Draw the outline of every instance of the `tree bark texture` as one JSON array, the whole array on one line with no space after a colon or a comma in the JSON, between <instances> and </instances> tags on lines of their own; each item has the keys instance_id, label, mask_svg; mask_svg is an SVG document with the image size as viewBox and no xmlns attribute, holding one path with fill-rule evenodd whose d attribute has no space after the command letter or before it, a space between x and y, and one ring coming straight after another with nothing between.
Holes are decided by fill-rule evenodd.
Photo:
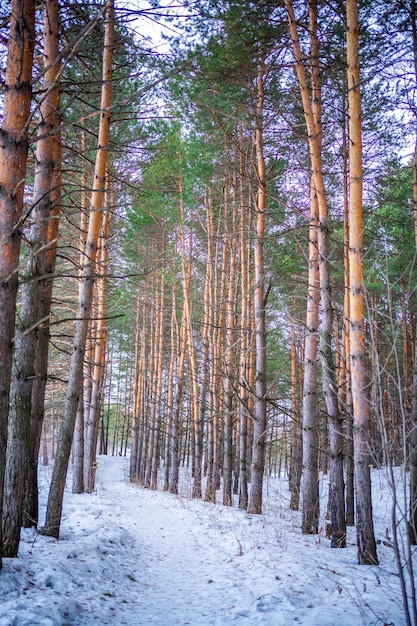
<instances>
[{"instance_id":1,"label":"tree bark texture","mask_svg":"<svg viewBox=\"0 0 417 626\"><path fill-rule=\"evenodd\" d=\"M322 126L321 85L319 65L319 46L317 32L317 0L308 0L310 23L309 27L311 47L310 63L311 71L311 99L299 41L298 32L291 0L286 0L291 36L296 64L296 71L299 84L307 130L312 170L312 185L313 193L317 194L318 214L318 255L320 286L320 295L322 315L320 332L319 353L322 367L323 389L329 421L330 437L330 497L332 512L332 547L344 547L346 534L343 473L343 455L341 423L338 405L337 391L332 350L332 337L333 315L330 291L329 245L327 196L324 183L322 161Z\"/></svg>"},{"instance_id":2,"label":"tree bark texture","mask_svg":"<svg viewBox=\"0 0 417 626\"><path fill-rule=\"evenodd\" d=\"M412 395L411 420L411 431L409 439L410 443L410 455L409 459L410 467L410 501L409 522L408 526L410 542L415 546L417 543L417 340L415 344ZM413 160L413 205L415 246L417 251L417 134L416 139ZM413 41L414 61L415 79L417 84L417 4L415 0L411 0L411 16Z\"/></svg>"},{"instance_id":3,"label":"tree bark texture","mask_svg":"<svg viewBox=\"0 0 417 626\"><path fill-rule=\"evenodd\" d=\"M306 534L314 534L318 532L319 517L318 462L318 400L317 395L318 389L317 374L318 332L319 304L320 300L318 254L318 212L317 197L312 188L310 203L309 256L306 328L304 351L303 408L302 406L302 472L301 483L302 505L302 531Z\"/></svg>"},{"instance_id":4,"label":"tree bark texture","mask_svg":"<svg viewBox=\"0 0 417 626\"><path fill-rule=\"evenodd\" d=\"M23 343L28 339L28 345L22 347L22 351L29 355L28 360L34 376L29 372L25 383L26 391L30 393L30 435L26 452L27 456L22 524L27 527L38 525L38 487L37 480L38 458L44 413L44 402L48 363L49 333L49 319L51 307L53 279L56 257L56 246L61 206L61 166L62 154L61 135L59 131L60 115L60 76L61 66L59 58L60 21L58 0L49 0L45 3L44 16L44 88L45 94L40 106L39 139L37 144L36 155L34 194L32 214L32 227L29 236L30 246L25 282L22 286L21 317L25 322L22 327ZM36 338L36 349L32 354L33 334ZM17 360L15 355L16 371L18 370ZM23 419L29 419L27 413Z\"/></svg>"},{"instance_id":5,"label":"tree bark texture","mask_svg":"<svg viewBox=\"0 0 417 626\"><path fill-rule=\"evenodd\" d=\"M92 367L91 394L90 403L88 410L88 419L85 425L84 460L84 488L87 493L92 493L95 487L96 459L100 417L102 408L105 368L106 345L107 341L106 316L106 291L107 281L106 277L108 262L108 243L110 224L110 210L106 209L103 214L101 234L99 240L99 269L100 277L97 281L96 295L97 303L97 320ZM109 192L109 200L111 195Z\"/></svg>"},{"instance_id":6,"label":"tree bark texture","mask_svg":"<svg viewBox=\"0 0 417 626\"><path fill-rule=\"evenodd\" d=\"M23 200L28 148L28 137L29 119L32 91L31 82L33 62L35 31L35 0L13 0L11 6L10 27L5 88L3 122L0 131L0 361L2 365L0 369L0 513L3 505L3 486L5 473L6 453L10 390L18 276L19 257L23 216ZM9 523L7 516L3 521L3 525L8 529ZM0 547L2 544L2 533L0 529ZM1 566L1 546L0 548L0 568Z\"/></svg>"},{"instance_id":7,"label":"tree bark texture","mask_svg":"<svg viewBox=\"0 0 417 626\"><path fill-rule=\"evenodd\" d=\"M358 52L359 40L358 0L347 0L346 8L347 22L347 59L348 85L350 188L349 258L350 278L350 320L351 376L353 409L356 504L356 517L358 560L359 564L378 564L373 526L370 470L369 407L366 378L364 328L364 311L365 299L363 279L363 241L362 166L361 102L360 85L360 72Z\"/></svg>"},{"instance_id":8,"label":"tree bark texture","mask_svg":"<svg viewBox=\"0 0 417 626\"><path fill-rule=\"evenodd\" d=\"M295 327L294 319L291 319L291 446L289 480L289 485L291 497L290 502L290 509L295 510L299 510L302 467L302 432L300 416L299 398L297 393L300 382L298 372L299 368L298 363L299 360L297 350Z\"/></svg>"},{"instance_id":9,"label":"tree bark texture","mask_svg":"<svg viewBox=\"0 0 417 626\"><path fill-rule=\"evenodd\" d=\"M267 427L266 394L266 335L264 246L266 215L266 192L267 188L266 175L266 168L264 155L263 134L264 85L265 75L264 63L260 62L258 68L257 86L256 127L256 151L258 188L255 208L256 216L256 232L254 248L255 281L254 294L254 303L256 343L256 363L254 413L254 424L251 471L251 484L248 512L258 514L262 513L262 492L265 458L266 433Z\"/></svg>"},{"instance_id":10,"label":"tree bark texture","mask_svg":"<svg viewBox=\"0 0 417 626\"><path fill-rule=\"evenodd\" d=\"M58 538L60 527L65 484L78 404L82 390L83 364L89 319L91 311L95 266L103 203L110 124L110 111L112 88L112 60L114 41L114 13L113 2L109 0L106 6L106 24L103 57L103 77L101 103L101 112L98 139L97 153L94 176L86 248L86 259L81 280L82 284L75 333L63 421L61 425L57 451L49 494L45 524L41 533Z\"/></svg>"}]
</instances>

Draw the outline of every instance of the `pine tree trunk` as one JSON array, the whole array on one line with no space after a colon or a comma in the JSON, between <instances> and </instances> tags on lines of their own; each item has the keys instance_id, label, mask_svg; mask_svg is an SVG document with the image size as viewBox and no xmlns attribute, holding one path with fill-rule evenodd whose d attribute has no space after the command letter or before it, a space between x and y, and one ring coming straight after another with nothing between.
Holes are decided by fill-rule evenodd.
<instances>
[{"instance_id":1,"label":"pine tree trunk","mask_svg":"<svg viewBox=\"0 0 417 626\"><path fill-rule=\"evenodd\" d=\"M321 86L319 62L319 43L317 33L317 0L308 0L310 23L309 27L311 47L310 61L311 71L311 102L293 8L291 1L286 0L297 74L303 106L308 135L308 139L312 169L312 184L313 194L317 194L318 214L318 252L322 322L320 336L319 351L322 368L323 389L329 421L330 433L330 497L332 513L332 547L344 547L346 534L343 473L343 454L341 424L338 403L335 371L332 352L332 337L333 315L330 291L328 213L327 200L323 177L322 158L322 127ZM308 532L307 527L304 532Z\"/></svg>"},{"instance_id":2,"label":"pine tree trunk","mask_svg":"<svg viewBox=\"0 0 417 626\"><path fill-rule=\"evenodd\" d=\"M258 189L256 201L256 233L254 249L255 281L254 303L256 343L256 365L254 411L254 426L252 454L250 499L248 509L250 513L260 514L262 510L262 492L265 461L265 453L267 422L266 401L266 335L264 245L266 214L266 169L264 156L263 135L264 79L265 65L261 62L258 67L257 92L256 148Z\"/></svg>"},{"instance_id":3,"label":"pine tree trunk","mask_svg":"<svg viewBox=\"0 0 417 626\"><path fill-rule=\"evenodd\" d=\"M102 230L99 241L99 261L98 266L101 276L97 281L97 320L94 352L92 364L91 396L88 414L88 420L85 430L84 457L84 469L85 481L84 488L87 493L92 493L95 487L96 461L97 446L101 411L103 403L103 393L105 373L107 333L106 326L106 298L107 282L106 275L108 267L108 244L110 224L110 212L108 208L103 214Z\"/></svg>"},{"instance_id":4,"label":"pine tree trunk","mask_svg":"<svg viewBox=\"0 0 417 626\"><path fill-rule=\"evenodd\" d=\"M232 233L227 232L225 242L229 249L229 255L228 285L226 309L226 339L225 362L224 397L225 410L224 463L224 473L223 504L230 507L233 503L232 494L233 470L234 461L233 454L234 398L233 380L234 374L234 347L235 339L234 335L235 315L235 297L236 287L235 283L236 271L237 231L236 232L237 218L237 212L236 191L234 191L233 205L232 210ZM228 183L225 186L225 208L228 203ZM226 220L227 218L227 208L226 211Z\"/></svg>"},{"instance_id":5,"label":"pine tree trunk","mask_svg":"<svg viewBox=\"0 0 417 626\"><path fill-rule=\"evenodd\" d=\"M133 433L131 453L129 477L131 482L137 481L139 477L140 442L141 422L141 418L143 399L143 379L145 370L144 365L144 350L143 333L146 326L144 322L144 317L145 307L141 307L141 288L139 288L136 300L136 322L135 345L135 376L133 396ZM110 364L112 361L110 354Z\"/></svg>"},{"instance_id":6,"label":"pine tree trunk","mask_svg":"<svg viewBox=\"0 0 417 626\"><path fill-rule=\"evenodd\" d=\"M93 324L90 322L90 331L87 338L83 370L83 390L80 397L77 409L72 452L73 465L72 488L73 493L83 493L85 489L84 470L85 424L87 420L91 397L91 377L93 342ZM86 238L88 225L87 220L88 209L87 186L87 168L84 166L82 176L82 184L79 238L80 256L79 271L81 275L84 260L86 252ZM81 152L84 159L86 158L86 131L83 127L81 137ZM81 290L81 283L79 283L79 290Z\"/></svg>"},{"instance_id":7,"label":"pine tree trunk","mask_svg":"<svg viewBox=\"0 0 417 626\"><path fill-rule=\"evenodd\" d=\"M32 223L28 238L30 245L26 269L23 279L19 324L15 339L15 365L12 383L10 424L8 446L8 468L5 485L6 497L4 508L8 513L8 538L4 538L4 543L8 545L9 556L16 556L20 533L20 525L36 526L38 519L38 504L37 471L43 411L38 419L31 421L33 391L36 387L39 370L36 363L37 348L44 333L49 339L48 326L52 278L46 279L55 271L48 261L51 253L48 247L48 225L52 214L53 220L60 201L60 170L61 150L59 133L55 132L59 123L59 76L60 64L58 60L59 46L59 9L57 0L49 0L46 4L44 14L44 97L40 105L40 119L38 129L39 139L37 143L33 203L31 214ZM33 494L30 498L29 484Z\"/></svg>"},{"instance_id":8,"label":"pine tree trunk","mask_svg":"<svg viewBox=\"0 0 417 626\"><path fill-rule=\"evenodd\" d=\"M416 340L414 352L414 362L412 392L411 423L411 430L409 439L410 449L409 457L410 469L410 505L408 529L410 542L414 545L417 545L417 342ZM415 245L417 251L417 135L416 140L413 158L413 207L414 223ZM414 61L415 79L417 84L417 4L415 0L411 0L411 16L413 41Z\"/></svg>"},{"instance_id":9,"label":"pine tree trunk","mask_svg":"<svg viewBox=\"0 0 417 626\"><path fill-rule=\"evenodd\" d=\"M23 208L23 199L28 148L29 117L32 91L31 83L35 34L35 0L13 0L11 4L10 31L8 42L8 52L2 124L0 134L0 327L0 513L3 506L3 488L6 465L6 452L14 333L20 245ZM21 495L20 502L16 502L16 507L10 503L3 519L3 529L6 533L5 540L4 555L8 554L10 548L14 553L15 548L9 543L18 544L20 530L15 523L21 520ZM2 549L2 533L0 529L0 568ZM9 487L14 489L15 485L10 484L11 478L9 473ZM23 467L27 459L22 459ZM10 530L13 535L13 540L9 535Z\"/></svg>"},{"instance_id":10,"label":"pine tree trunk","mask_svg":"<svg viewBox=\"0 0 417 626\"><path fill-rule=\"evenodd\" d=\"M181 432L180 423L181 407L183 392L186 349L186 321L184 317L184 310L183 310L180 334L178 341L178 350L176 380L173 403L172 414L171 454L171 468L169 489L170 493L178 494L179 476L180 452L180 438Z\"/></svg>"},{"instance_id":11,"label":"pine tree trunk","mask_svg":"<svg viewBox=\"0 0 417 626\"><path fill-rule=\"evenodd\" d=\"M106 25L103 58L103 76L100 125L99 130L96 163L92 192L91 209L87 238L86 253L87 257L82 276L82 286L77 318L63 421L61 425L57 452L48 499L45 525L41 533L58 538L60 527L65 484L78 404L82 389L83 365L88 326L92 303L95 264L101 220L101 211L103 204L110 124L111 86L112 74L112 59L114 40L114 16L113 1L109 0L106 6Z\"/></svg>"},{"instance_id":12,"label":"pine tree trunk","mask_svg":"<svg viewBox=\"0 0 417 626\"><path fill-rule=\"evenodd\" d=\"M364 318L363 247L362 164L361 109L360 74L358 52L359 40L358 0L347 0L346 8L347 20L347 54L349 129L350 193L349 265L350 269L351 367L354 430L354 448L356 483L356 515L358 558L359 564L378 564L373 526L370 471L369 464L369 406L365 366Z\"/></svg>"},{"instance_id":13,"label":"pine tree trunk","mask_svg":"<svg viewBox=\"0 0 417 626\"><path fill-rule=\"evenodd\" d=\"M298 374L298 359L294 323L291 319L291 451L289 481L289 486L291 495L290 504L291 510L299 510L300 491L302 470L302 432L299 407L297 390L299 385Z\"/></svg>"},{"instance_id":14,"label":"pine tree trunk","mask_svg":"<svg viewBox=\"0 0 417 626\"><path fill-rule=\"evenodd\" d=\"M349 303L350 297L349 270L349 196L348 165L348 151L345 121L348 115L344 111L343 134L343 185L344 207L344 290L343 313L342 342L342 351L343 373L339 382L340 404L343 408L345 419L345 457L346 479L346 523L349 527L354 525L354 461L353 428L350 359L350 307Z\"/></svg>"},{"instance_id":15,"label":"pine tree trunk","mask_svg":"<svg viewBox=\"0 0 417 626\"><path fill-rule=\"evenodd\" d=\"M162 417L161 415L160 400L162 397L163 375L164 334L165 295L165 284L163 272L159 278L160 283L159 290L159 297L158 308L156 312L156 321L157 329L156 344L157 348L156 371L156 391L155 404L157 413L155 423L154 437L155 441L154 446L155 452L153 456L150 488L156 490L157 488L158 471L159 467L160 447L159 443ZM162 245L163 250L165 246L165 241Z\"/></svg>"},{"instance_id":16,"label":"pine tree trunk","mask_svg":"<svg viewBox=\"0 0 417 626\"><path fill-rule=\"evenodd\" d=\"M304 352L303 404L302 415L302 464L303 468L301 482L302 504L302 530L304 534L318 533L319 511L318 472L318 418L317 379L318 330L319 290L318 243L318 214L317 195L311 190L310 212L311 211L310 221L308 283L306 329Z\"/></svg>"},{"instance_id":17,"label":"pine tree trunk","mask_svg":"<svg viewBox=\"0 0 417 626\"><path fill-rule=\"evenodd\" d=\"M173 411L174 389L174 379L176 372L177 341L178 327L176 312L176 290L174 281L172 286L171 307L170 340L170 361L168 371L167 407L167 421L166 440L165 459L164 482L164 491L169 491L170 485L171 461L171 449L173 429Z\"/></svg>"},{"instance_id":18,"label":"pine tree trunk","mask_svg":"<svg viewBox=\"0 0 417 626\"><path fill-rule=\"evenodd\" d=\"M249 500L248 493L248 473L249 468L248 459L248 399L249 391L248 386L250 354L250 335L249 302L250 297L249 288L248 236L245 201L244 184L245 177L243 155L240 160L240 223L239 232L240 254L241 297L240 340L239 381L239 400L240 442L239 449L240 453L239 464L239 509L247 510ZM242 146L242 137L239 142ZM242 148L240 154L244 154Z\"/></svg>"}]
</instances>

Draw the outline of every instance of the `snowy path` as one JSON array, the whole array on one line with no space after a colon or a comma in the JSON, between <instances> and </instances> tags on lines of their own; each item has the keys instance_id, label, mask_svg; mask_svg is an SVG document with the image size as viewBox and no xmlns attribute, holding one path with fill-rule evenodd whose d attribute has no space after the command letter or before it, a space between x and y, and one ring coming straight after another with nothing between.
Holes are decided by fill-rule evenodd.
<instances>
[{"instance_id":1,"label":"snowy path","mask_svg":"<svg viewBox=\"0 0 417 626\"><path fill-rule=\"evenodd\" d=\"M202 518L196 526L193 502L158 492L150 491L126 484L123 490L126 497L123 501L125 527L134 539L140 557L133 577L139 586L137 596L131 598L135 605L134 615L126 606L126 624L154 624L160 626L180 624L191 624L195 626L219 626L237 621L243 625L271 624L270 617L266 616L271 603L271 596L253 598L253 591L248 586L247 574L240 575L238 562L242 549L237 538L232 552L219 553L219 545L212 542L218 540L216 525L213 540L210 532L202 533ZM109 474L102 472L102 490L114 494L115 501L120 501L120 484L118 490L115 483L109 482ZM199 516L203 513L202 506L213 525L213 509L211 505L198 502ZM254 611L242 608L242 600L246 596L250 605L255 604ZM287 624L286 619L273 624ZM100 494L100 474L97 481Z\"/></svg>"},{"instance_id":2,"label":"snowy path","mask_svg":"<svg viewBox=\"0 0 417 626\"><path fill-rule=\"evenodd\" d=\"M213 505L186 497L192 486L182 485L182 499L166 493L146 490L128 483L126 459L104 457L99 460L95 495L75 495L66 491L60 541L41 536L25 529L18 559L5 559L0 578L0 626L89 626L93 625L214 626L286 626L293 624L308 626L353 626L382 624L400 626L405 624L392 549L379 545L380 567L357 567L353 528L349 532L348 549L340 551L332 550L323 536L302 536L300 532L300 514L288 510L288 490L285 482L271 481L267 484L265 515L251 516L234 508ZM384 540L389 521L388 499L381 483L374 488L379 538ZM48 490L45 486L41 499L45 502Z\"/></svg>"}]
</instances>

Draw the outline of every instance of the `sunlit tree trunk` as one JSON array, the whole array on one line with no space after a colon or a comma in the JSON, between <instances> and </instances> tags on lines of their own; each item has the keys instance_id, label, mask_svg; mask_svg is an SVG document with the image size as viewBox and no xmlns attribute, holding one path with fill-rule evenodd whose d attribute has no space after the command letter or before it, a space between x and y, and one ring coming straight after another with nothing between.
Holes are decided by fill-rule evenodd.
<instances>
[{"instance_id":1,"label":"sunlit tree trunk","mask_svg":"<svg viewBox=\"0 0 417 626\"><path fill-rule=\"evenodd\" d=\"M332 337L333 313L330 292L328 213L327 198L324 184L322 162L322 125L321 86L319 62L319 45L317 33L317 7L316 0L308 0L310 22L309 26L311 49L311 99L310 101L309 89L291 0L286 0L297 73L307 129L312 171L312 184L314 193L317 194L318 214L318 254L321 308L322 312L319 347L319 352L322 368L323 390L329 422L330 480L331 524L332 529L331 536L332 547L346 547L346 532L344 494L342 430L338 401L332 349ZM316 532L313 525L310 530L303 525L303 532ZM315 487L311 485L315 492Z\"/></svg>"},{"instance_id":2,"label":"sunlit tree trunk","mask_svg":"<svg viewBox=\"0 0 417 626\"><path fill-rule=\"evenodd\" d=\"M254 411L253 415L254 423L251 472L251 485L248 512L260 514L262 510L262 491L265 460L265 448L267 424L266 397L266 335L264 246L266 215L266 194L267 188L263 138L263 122L265 67L263 62L260 62L258 67L257 88L256 123L256 153L257 165L256 169L258 184L255 209L256 213L256 232L254 248L255 281L254 290L254 304L256 335L256 365Z\"/></svg>"},{"instance_id":3,"label":"sunlit tree trunk","mask_svg":"<svg viewBox=\"0 0 417 626\"><path fill-rule=\"evenodd\" d=\"M343 185L344 207L344 290L343 311L342 344L343 375L339 383L339 398L345 418L345 457L346 479L346 523L349 527L354 525L354 456L353 433L353 419L351 385L350 352L350 294L349 271L349 206L348 151L345 120L343 126Z\"/></svg>"},{"instance_id":4,"label":"sunlit tree trunk","mask_svg":"<svg viewBox=\"0 0 417 626\"><path fill-rule=\"evenodd\" d=\"M112 62L114 39L114 14L113 1L109 0L106 6L106 24L103 57L103 76L100 121L95 172L92 190L91 209L87 238L86 259L81 280L82 288L78 309L76 326L63 421L61 425L57 452L48 499L45 525L41 532L50 536L59 537L65 483L72 442L77 409L82 386L83 364L87 333L92 301L95 265L103 203L109 137L112 76Z\"/></svg>"},{"instance_id":5,"label":"sunlit tree trunk","mask_svg":"<svg viewBox=\"0 0 417 626\"><path fill-rule=\"evenodd\" d=\"M31 83L35 33L35 0L13 0L11 4L10 31L8 42L8 51L2 124L0 132L0 321L0 513L3 505L3 488L5 469L10 389L18 275L19 256L23 218L23 202L28 146L29 117L32 91ZM0 547L3 542L0 529ZM0 568L1 566L1 546L0 548ZM6 518L4 525L9 526Z\"/></svg>"},{"instance_id":6,"label":"sunlit tree trunk","mask_svg":"<svg viewBox=\"0 0 417 626\"><path fill-rule=\"evenodd\" d=\"M350 213L349 236L350 300L350 322L351 373L354 427L354 444L356 499L356 519L358 560L359 564L378 564L373 526L369 454L370 447L369 434L369 405L366 381L365 360L363 258L364 253L363 234L362 182L363 177L362 162L361 111L360 72L358 51L359 45L359 25L357 0L347 0L346 6L347 24L347 62L348 84L349 140L349 161L350 165L349 192L349 207Z\"/></svg>"}]
</instances>

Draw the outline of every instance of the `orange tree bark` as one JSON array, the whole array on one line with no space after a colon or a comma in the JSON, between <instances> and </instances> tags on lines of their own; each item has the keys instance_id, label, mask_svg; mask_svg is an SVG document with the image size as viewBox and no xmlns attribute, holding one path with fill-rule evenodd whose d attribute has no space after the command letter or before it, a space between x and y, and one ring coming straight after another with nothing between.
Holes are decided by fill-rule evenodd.
<instances>
[{"instance_id":1,"label":"orange tree bark","mask_svg":"<svg viewBox=\"0 0 417 626\"><path fill-rule=\"evenodd\" d=\"M347 0L346 6L347 22L347 56L348 90L350 178L349 194L350 204L349 242L350 294L350 324L351 376L354 426L354 445L356 500L356 518L358 557L359 564L378 564L373 526L370 471L369 464L369 404L366 381L365 360L364 323L363 246L362 161L361 104L359 56L358 55L359 33L358 5L357 0Z\"/></svg>"},{"instance_id":2,"label":"orange tree bark","mask_svg":"<svg viewBox=\"0 0 417 626\"><path fill-rule=\"evenodd\" d=\"M13 0L11 6L10 29L5 87L3 123L0 132L0 359L1 363L0 374L0 511L2 510L9 404L13 342L15 327L15 317L20 243L21 239L20 230L22 222L24 188L28 148L28 126L32 91L31 86L35 29L35 0ZM0 530L0 547L2 542Z\"/></svg>"},{"instance_id":3,"label":"orange tree bark","mask_svg":"<svg viewBox=\"0 0 417 626\"><path fill-rule=\"evenodd\" d=\"M17 555L20 538L20 528L23 522L23 504L25 481L32 486L32 502L37 500L36 472L42 420L37 420L31 425L32 391L36 377L35 365L38 337L41 327L47 325L50 310L49 283L47 276L52 270L47 266L48 246L48 226L54 202L59 194L60 180L60 150L57 130L59 122L59 80L60 64L58 59L59 49L59 10L57 0L48 0L45 6L44 19L44 86L45 95L40 106L39 139L36 150L35 178L31 217L32 223L28 237L30 244L26 269L23 277L22 294L18 326L15 339L15 364L11 392L3 522L3 548L5 556L13 557ZM25 525L37 525L37 506L30 505Z\"/></svg>"},{"instance_id":4,"label":"orange tree bark","mask_svg":"<svg viewBox=\"0 0 417 626\"><path fill-rule=\"evenodd\" d=\"M86 258L81 280L81 290L77 314L77 318L63 421L61 425L56 456L48 500L45 525L41 533L58 538L59 534L65 484L78 404L82 389L83 365L88 326L92 303L94 276L104 192L110 124L110 110L112 90L112 61L114 41L114 9L112 0L106 3L106 24L103 57L103 74L100 123L99 128L97 152L92 192L90 213L86 246Z\"/></svg>"},{"instance_id":5,"label":"orange tree bark","mask_svg":"<svg viewBox=\"0 0 417 626\"><path fill-rule=\"evenodd\" d=\"M341 415L340 417L332 351L332 337L333 315L330 290L329 244L327 196L324 183L322 161L322 123L321 88L317 28L317 0L308 0L310 22L309 26L311 47L311 102L307 78L291 0L286 0L290 30L296 64L296 71L299 84L308 136L308 141L312 170L312 182L317 198L319 212L318 241L321 308L322 312L319 348L320 359L322 368L323 390L329 421L330 483L330 501L332 530L331 537L332 547L346 547L346 532L344 494ZM303 522L303 532L314 532L314 524L309 531ZM311 490L315 492L315 485L310 485Z\"/></svg>"}]
</instances>

